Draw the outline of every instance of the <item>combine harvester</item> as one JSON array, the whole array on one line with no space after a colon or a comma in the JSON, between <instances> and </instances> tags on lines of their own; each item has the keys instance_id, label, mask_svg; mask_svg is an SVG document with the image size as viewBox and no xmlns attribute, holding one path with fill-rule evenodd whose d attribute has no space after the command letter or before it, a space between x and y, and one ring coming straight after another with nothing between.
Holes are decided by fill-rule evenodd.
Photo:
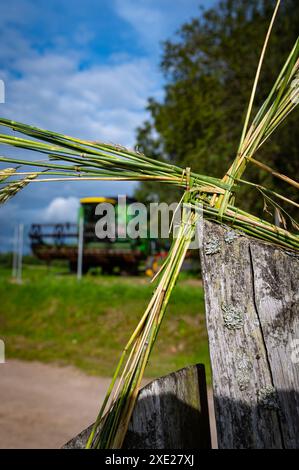
<instances>
[{"instance_id":1,"label":"combine harvester","mask_svg":"<svg viewBox=\"0 0 299 470\"><path fill-rule=\"evenodd\" d=\"M103 274L124 273L134 275L145 273L149 276L153 276L157 272L160 260L165 258L165 251L155 239L143 238L132 239L119 236L119 228L125 226L133 216L128 216L126 206L118 205L117 198L97 197L88 197L80 200L80 207L78 217L83 219L83 257L82 272L87 273L90 268L101 268ZM48 263L54 260L68 260L70 271L76 272L78 260L78 241L79 235L78 224L70 223L58 223L56 224L32 224L30 232L31 248L36 257ZM95 212L96 206L100 203L109 203L115 206L115 220L118 231L115 239L105 238L101 239L96 236L95 226L99 219ZM127 198L127 204L135 201Z\"/></svg>"}]
</instances>

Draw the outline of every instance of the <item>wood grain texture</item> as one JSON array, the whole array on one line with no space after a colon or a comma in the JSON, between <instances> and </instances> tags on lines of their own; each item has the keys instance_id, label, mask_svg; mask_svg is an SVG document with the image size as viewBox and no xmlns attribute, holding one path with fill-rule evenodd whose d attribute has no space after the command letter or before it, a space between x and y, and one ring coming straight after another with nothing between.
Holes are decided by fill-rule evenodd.
<instances>
[{"instance_id":1,"label":"wood grain texture","mask_svg":"<svg viewBox=\"0 0 299 470\"><path fill-rule=\"evenodd\" d=\"M207 395L204 365L188 366L179 371L153 381L140 391L124 443L123 448L128 449L207 449L211 448ZM84 448L92 428L90 426L66 444L63 448Z\"/></svg>"},{"instance_id":2,"label":"wood grain texture","mask_svg":"<svg viewBox=\"0 0 299 470\"><path fill-rule=\"evenodd\" d=\"M299 448L299 395L298 381L299 365L292 362L292 345L294 340L299 339L298 300L299 261L297 257L283 250L249 238L217 224L204 222L204 242L201 252L201 257L205 295L206 313L213 378L214 398L218 440L218 448Z\"/></svg>"}]
</instances>

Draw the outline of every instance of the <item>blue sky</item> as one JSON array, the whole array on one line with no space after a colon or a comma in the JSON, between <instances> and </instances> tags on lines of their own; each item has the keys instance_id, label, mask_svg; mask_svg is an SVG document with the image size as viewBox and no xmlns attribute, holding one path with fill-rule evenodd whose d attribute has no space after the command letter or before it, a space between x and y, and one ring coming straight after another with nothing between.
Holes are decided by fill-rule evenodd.
<instances>
[{"instance_id":1,"label":"blue sky","mask_svg":"<svg viewBox=\"0 0 299 470\"><path fill-rule=\"evenodd\" d=\"M161 41L172 38L181 24L200 14L199 5L210 6L213 0L17 0L4 0L1 4L0 29L0 79L4 80L6 89L6 104L0 104L0 115L16 120L80 137L109 141L130 146L134 145L136 127L142 123L146 117L145 107L149 95L159 99L163 96L163 78L159 69L162 49ZM5 205L0 207L0 251L10 249L14 225L21 221L28 225L32 222L60 221L75 220L79 197L106 194L130 194L133 188L131 183L51 183L47 185L35 185L26 189ZM3 147L0 151L1 155L11 156L15 150Z\"/></svg>"}]
</instances>

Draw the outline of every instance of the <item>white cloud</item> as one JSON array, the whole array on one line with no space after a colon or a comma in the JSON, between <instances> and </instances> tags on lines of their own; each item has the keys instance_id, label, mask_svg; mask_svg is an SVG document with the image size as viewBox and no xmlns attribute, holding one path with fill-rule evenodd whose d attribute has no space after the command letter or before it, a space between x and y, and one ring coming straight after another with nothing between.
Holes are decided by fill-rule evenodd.
<instances>
[{"instance_id":1,"label":"white cloud","mask_svg":"<svg viewBox=\"0 0 299 470\"><path fill-rule=\"evenodd\" d=\"M111 64L92 66L85 70L80 69L80 56L73 52L63 55L56 52L40 53L26 49L27 53L13 58L14 68L5 70L4 78L6 86L6 103L1 105L0 112L3 116L49 129L80 137L119 143L130 146L134 145L135 128L147 117L144 109L148 96L159 93L159 77L148 60L129 57L125 57L120 61L113 60ZM23 221L28 229L31 222L65 222L75 220L79 196L121 194L132 194L134 185L130 183L89 183L79 182L66 184L62 183L37 184L28 187L6 205L0 208L0 235L7 243L1 242L0 250L10 249L10 238L17 221ZM15 155L19 158L38 158L25 151L2 146L1 154L6 156ZM11 51L6 49L8 56L12 58Z\"/></svg>"},{"instance_id":2,"label":"white cloud","mask_svg":"<svg viewBox=\"0 0 299 470\"><path fill-rule=\"evenodd\" d=\"M137 3L133 0L116 0L116 6L118 14L127 21L137 30L141 37L152 43L152 44L158 40L163 36L163 22L165 26L167 20L164 18L161 8L161 1L159 5L154 5L155 2L146 0L141 0Z\"/></svg>"},{"instance_id":3,"label":"white cloud","mask_svg":"<svg viewBox=\"0 0 299 470\"><path fill-rule=\"evenodd\" d=\"M6 105L0 108L1 115L38 126L92 139L112 140L125 145L133 145L135 138L135 129L146 118L145 108L148 96L158 96L161 92L161 77L157 67L148 57L132 57L128 50L122 50L120 45L110 56L99 50L98 62L85 62L88 57L88 47L85 47L97 32L86 21L73 18L73 9L83 12L84 8L82 2L76 1L71 9L68 2L62 2L61 7L73 22L72 37L69 31L62 37L61 18L52 8L45 7L46 16L41 23L37 21L43 10L42 3L29 0L12 0L0 15L0 78L6 81ZM46 26L46 31L39 35L37 40L32 31L38 32L39 24ZM97 6L97 1L89 0L90 5ZM58 22L60 26L57 30L52 26ZM99 26L103 20L99 17ZM92 13L87 18L92 19Z\"/></svg>"},{"instance_id":4,"label":"white cloud","mask_svg":"<svg viewBox=\"0 0 299 470\"><path fill-rule=\"evenodd\" d=\"M52 200L45 210L39 210L41 221L46 222L76 222L79 205L79 199L74 197L66 197L68 198L61 197L57 197Z\"/></svg>"},{"instance_id":5,"label":"white cloud","mask_svg":"<svg viewBox=\"0 0 299 470\"><path fill-rule=\"evenodd\" d=\"M12 74L6 78L6 104L3 108L4 115L20 121L28 122L43 127L87 138L118 142L127 145L133 145L135 129L144 119L146 115L144 110L148 96L158 95L160 91L160 82L158 73L147 59L131 59L119 64L114 62L110 65L93 66L86 70L80 70L80 58L76 54L62 55L53 53L39 54L34 53L29 57L18 59L16 66L19 75L16 77Z\"/></svg>"},{"instance_id":6,"label":"white cloud","mask_svg":"<svg viewBox=\"0 0 299 470\"><path fill-rule=\"evenodd\" d=\"M119 16L127 21L138 33L143 44L150 49L157 50L160 46L160 42L167 39L175 33L184 22L188 21L199 13L199 0L193 0L160 0L139 0L137 3L136 0L114 0L116 10ZM213 0L202 0L200 3L205 6L209 6Z\"/></svg>"}]
</instances>

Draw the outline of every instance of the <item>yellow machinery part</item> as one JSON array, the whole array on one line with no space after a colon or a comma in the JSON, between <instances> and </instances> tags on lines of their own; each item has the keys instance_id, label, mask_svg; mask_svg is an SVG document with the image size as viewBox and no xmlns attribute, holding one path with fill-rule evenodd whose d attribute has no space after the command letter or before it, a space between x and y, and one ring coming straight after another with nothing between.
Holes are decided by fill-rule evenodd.
<instances>
[{"instance_id":1,"label":"yellow machinery part","mask_svg":"<svg viewBox=\"0 0 299 470\"><path fill-rule=\"evenodd\" d=\"M80 199L80 203L82 204L99 203L105 203L116 204L117 201L115 199L103 197L88 197Z\"/></svg>"}]
</instances>

